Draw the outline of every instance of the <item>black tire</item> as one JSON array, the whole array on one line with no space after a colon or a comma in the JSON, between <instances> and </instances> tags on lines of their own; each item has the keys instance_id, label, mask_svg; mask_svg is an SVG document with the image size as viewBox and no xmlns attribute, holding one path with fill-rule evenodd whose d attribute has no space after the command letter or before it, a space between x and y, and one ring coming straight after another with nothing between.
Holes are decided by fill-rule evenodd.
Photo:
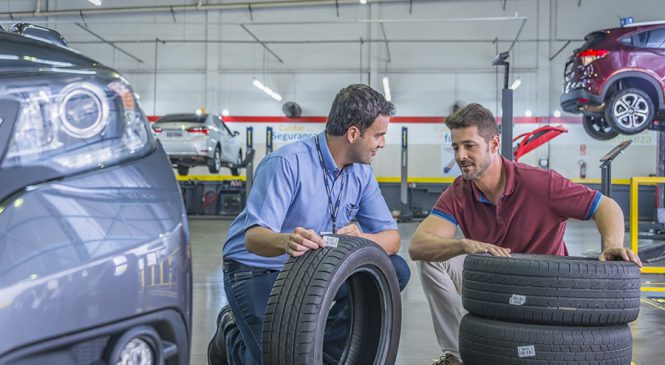
<instances>
[{"instance_id":1,"label":"black tire","mask_svg":"<svg viewBox=\"0 0 665 365\"><path fill-rule=\"evenodd\" d=\"M464 263L463 284L463 307L475 315L503 320L531 323L569 325L612 325L628 323L636 319L639 313L640 299L640 268L632 263L620 261L601 262L595 259L541 255L513 254L511 259L483 254L481 255L468 255Z\"/></svg>"},{"instance_id":2,"label":"black tire","mask_svg":"<svg viewBox=\"0 0 665 365\"><path fill-rule=\"evenodd\" d=\"M233 176L239 176L239 168L237 167L231 167L230 169L232 177ZM238 163L237 161L236 165L241 165L243 160L242 154L242 150L239 150L238 157Z\"/></svg>"},{"instance_id":3,"label":"black tire","mask_svg":"<svg viewBox=\"0 0 665 365\"><path fill-rule=\"evenodd\" d=\"M183 166L179 165L175 168L177 168L178 175L184 176L188 175L189 169L189 167L187 166Z\"/></svg>"},{"instance_id":4,"label":"black tire","mask_svg":"<svg viewBox=\"0 0 665 365\"><path fill-rule=\"evenodd\" d=\"M632 356L632 336L628 325L596 327L569 327L526 324L496 321L468 315L461 320L459 339L460 355L465 365L508 365L512 364L527 365L535 364L544 365L554 364L561 365L630 365Z\"/></svg>"},{"instance_id":5,"label":"black tire","mask_svg":"<svg viewBox=\"0 0 665 365\"><path fill-rule=\"evenodd\" d=\"M654 118L654 104L650 96L645 92L636 88L627 88L619 90L610 97L605 112L605 117L612 129L622 134L631 135L639 133L646 129L652 122Z\"/></svg>"},{"instance_id":6,"label":"black tire","mask_svg":"<svg viewBox=\"0 0 665 365\"><path fill-rule=\"evenodd\" d=\"M593 138L600 141L609 140L619 135L618 131L613 130L604 118L599 116L589 115L584 115L582 122L585 132Z\"/></svg>"},{"instance_id":7,"label":"black tire","mask_svg":"<svg viewBox=\"0 0 665 365\"><path fill-rule=\"evenodd\" d=\"M298 258L290 258L276 279L267 305L262 342L262 364L279 365L323 365L323 346L324 332L328 314L338 290L346 280L349 290L349 326L345 349L338 364L394 364L398 348L401 328L401 297L394 267L385 252L374 242L361 238L345 236L335 236L340 238L338 248L329 247L311 251Z\"/></svg>"},{"instance_id":8,"label":"black tire","mask_svg":"<svg viewBox=\"0 0 665 365\"><path fill-rule=\"evenodd\" d=\"M218 173L221 169L222 162L221 153L221 149L219 145L216 146L216 147L212 158L208 160L208 164L209 172L212 173Z\"/></svg>"},{"instance_id":9,"label":"black tire","mask_svg":"<svg viewBox=\"0 0 665 365\"><path fill-rule=\"evenodd\" d=\"M123 358L125 358L122 353L123 349L135 346L127 346L132 342L138 341L144 347L149 348L148 354L152 359L143 358L147 363L158 364L164 363L162 343L160 336L154 328L149 326L141 325L130 329L123 333L123 334L112 340L111 345L107 347L106 351L110 351L106 358L108 360L108 364L115 364L122 363Z\"/></svg>"}]
</instances>

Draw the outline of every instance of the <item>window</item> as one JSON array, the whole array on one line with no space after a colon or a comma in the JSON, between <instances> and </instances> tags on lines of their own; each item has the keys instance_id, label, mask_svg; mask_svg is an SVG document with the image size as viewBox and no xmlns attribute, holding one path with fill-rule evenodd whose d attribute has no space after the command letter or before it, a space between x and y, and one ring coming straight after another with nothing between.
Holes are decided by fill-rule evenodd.
<instances>
[{"instance_id":1,"label":"window","mask_svg":"<svg viewBox=\"0 0 665 365\"><path fill-rule=\"evenodd\" d=\"M594 47L607 38L607 33L601 31L597 31L589 34L585 36L585 42L580 49L581 50L583 51Z\"/></svg>"},{"instance_id":2,"label":"window","mask_svg":"<svg viewBox=\"0 0 665 365\"><path fill-rule=\"evenodd\" d=\"M645 48L665 48L665 28L642 32L637 34L633 36L633 42L635 46Z\"/></svg>"},{"instance_id":3,"label":"window","mask_svg":"<svg viewBox=\"0 0 665 365\"><path fill-rule=\"evenodd\" d=\"M232 131L231 131L221 119L219 116L215 116L215 121L216 123L219 127L224 129L229 135L233 135Z\"/></svg>"}]
</instances>

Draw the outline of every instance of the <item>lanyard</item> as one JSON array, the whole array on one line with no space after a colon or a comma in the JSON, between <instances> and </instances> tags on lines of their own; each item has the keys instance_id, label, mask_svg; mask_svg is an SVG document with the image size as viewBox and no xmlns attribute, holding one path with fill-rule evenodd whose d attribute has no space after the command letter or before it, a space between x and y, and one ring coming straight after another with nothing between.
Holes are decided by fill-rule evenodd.
<instances>
[{"instance_id":1,"label":"lanyard","mask_svg":"<svg viewBox=\"0 0 665 365\"><path fill-rule=\"evenodd\" d=\"M316 145L319 159L323 174L323 178L326 191L328 198L328 209L331 217L332 223L332 233L335 234L336 232L336 220L342 195L344 188L344 179L342 179L340 190L335 204L333 206L332 197L333 192L328 183L327 175L323 158L318 138L316 136L315 141Z\"/></svg>"}]
</instances>

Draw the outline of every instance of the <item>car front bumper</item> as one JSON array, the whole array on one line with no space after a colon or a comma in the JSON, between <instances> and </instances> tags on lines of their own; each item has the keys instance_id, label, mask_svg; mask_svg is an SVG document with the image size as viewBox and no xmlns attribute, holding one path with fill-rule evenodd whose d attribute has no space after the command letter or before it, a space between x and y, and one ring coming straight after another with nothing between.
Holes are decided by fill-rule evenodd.
<instances>
[{"instance_id":1,"label":"car front bumper","mask_svg":"<svg viewBox=\"0 0 665 365\"><path fill-rule=\"evenodd\" d=\"M160 148L140 159L103 169L99 169L25 188L0 203L0 324L0 364L13 363L18 350L22 357L29 356L23 349L45 343L55 338L72 336L84 330L89 331L165 309L174 309L183 324L174 326L186 330L185 342L176 344L186 360L189 355L189 343L191 336L191 248L189 242L189 230L180 191L165 154ZM40 363L70 364L66 362L36 361Z\"/></svg>"}]
</instances>

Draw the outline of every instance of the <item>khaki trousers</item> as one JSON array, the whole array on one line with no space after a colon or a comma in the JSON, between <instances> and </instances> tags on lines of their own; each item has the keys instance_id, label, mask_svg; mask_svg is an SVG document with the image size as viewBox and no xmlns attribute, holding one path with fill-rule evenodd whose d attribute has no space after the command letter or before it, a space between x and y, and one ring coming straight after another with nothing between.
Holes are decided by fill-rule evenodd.
<instances>
[{"instance_id":1,"label":"khaki trousers","mask_svg":"<svg viewBox=\"0 0 665 365\"><path fill-rule=\"evenodd\" d=\"M461 319L468 312L463 309L461 296L462 290L462 277L463 263L466 255L461 255L442 262L433 262L419 261L418 266L422 286L430 308L434 328L437 339L443 353L451 353L459 357L459 330Z\"/></svg>"}]
</instances>

